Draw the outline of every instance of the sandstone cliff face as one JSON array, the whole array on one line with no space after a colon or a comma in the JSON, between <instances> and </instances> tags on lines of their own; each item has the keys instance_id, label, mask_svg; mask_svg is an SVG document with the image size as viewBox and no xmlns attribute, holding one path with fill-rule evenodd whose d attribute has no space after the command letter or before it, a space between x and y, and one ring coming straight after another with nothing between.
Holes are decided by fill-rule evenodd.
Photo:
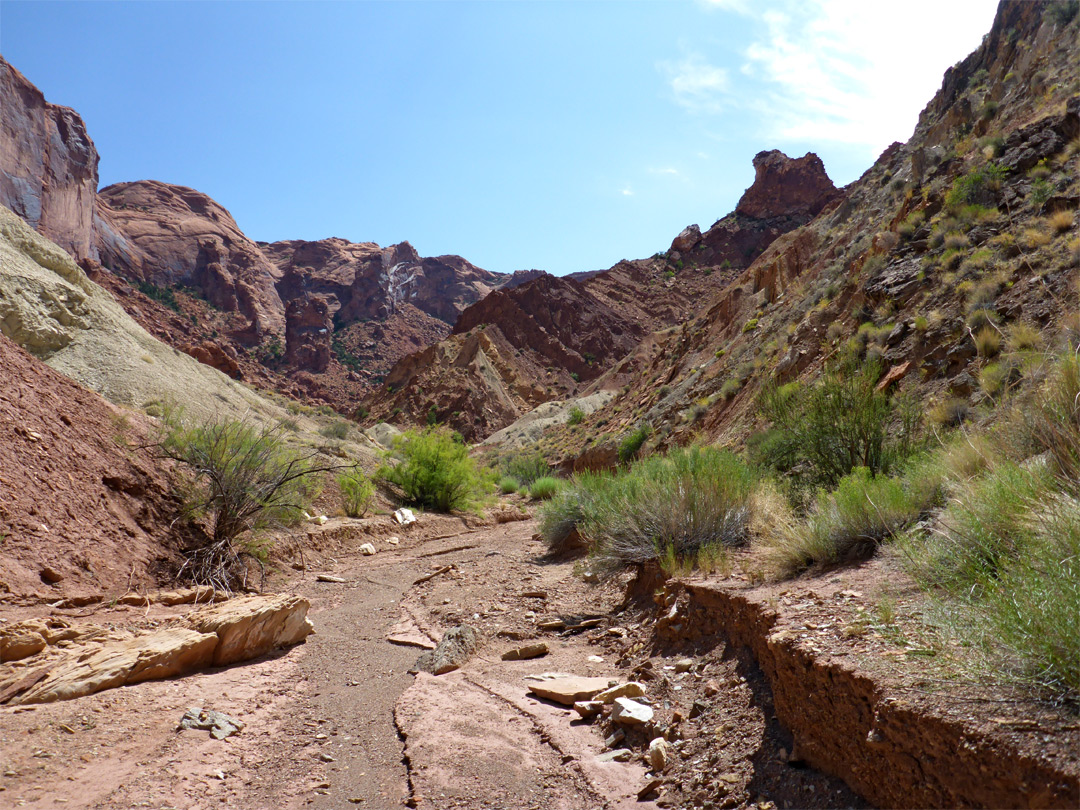
<instances>
[{"instance_id":1,"label":"sandstone cliff face","mask_svg":"<svg viewBox=\"0 0 1080 810\"><path fill-rule=\"evenodd\" d=\"M0 203L13 211L44 235L79 259L94 256L92 229L94 199L97 190L99 157L80 117L71 109L46 102L41 92L0 56L0 169Z\"/></svg>"},{"instance_id":2,"label":"sandstone cliff face","mask_svg":"<svg viewBox=\"0 0 1080 810\"><path fill-rule=\"evenodd\" d=\"M226 209L206 195L186 187L152 181L114 184L101 190L97 205L98 247L101 262L123 276L149 282L160 287L188 286L199 290L211 305L226 312L240 312L250 323L243 342L258 343L265 335L284 333L284 307L275 287L280 272L242 232Z\"/></svg>"},{"instance_id":3,"label":"sandstone cliff face","mask_svg":"<svg viewBox=\"0 0 1080 810\"><path fill-rule=\"evenodd\" d=\"M286 311L286 338L285 359L288 364L296 368L319 373L326 371L330 363L332 325L328 305L324 299L313 296L306 296L302 298L295 298L290 301Z\"/></svg>"},{"instance_id":4,"label":"sandstone cliff face","mask_svg":"<svg viewBox=\"0 0 1080 810\"><path fill-rule=\"evenodd\" d=\"M408 241L384 248L372 243L352 243L338 237L311 242L300 240L277 242L261 246L282 274L277 289L285 301L309 293L327 297L339 325L361 320L385 320L408 304L450 325L464 309L496 288L507 277L482 270L459 256L421 257Z\"/></svg>"}]
</instances>

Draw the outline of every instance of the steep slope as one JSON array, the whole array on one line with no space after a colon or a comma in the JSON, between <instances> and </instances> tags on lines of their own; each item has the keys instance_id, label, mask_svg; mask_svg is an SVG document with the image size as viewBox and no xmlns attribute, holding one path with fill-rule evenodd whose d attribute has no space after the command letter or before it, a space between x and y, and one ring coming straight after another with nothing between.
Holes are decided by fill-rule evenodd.
<instances>
[{"instance_id":1,"label":"steep slope","mask_svg":"<svg viewBox=\"0 0 1080 810\"><path fill-rule=\"evenodd\" d=\"M608 408L576 429L552 433L543 447L569 466L614 457L589 448L598 432L609 434L609 448L622 433L645 421L654 427L652 443L660 447L698 437L741 442L755 426L755 395L765 381L812 380L828 362L878 356L888 371L883 386L903 381L923 402L932 419L949 420L982 413L1039 370L1035 350L1077 340L1077 280L1080 252L1075 213L1080 199L1080 130L1076 51L1077 17L1058 13L1054 4L1004 2L981 48L946 73L942 88L926 108L910 142L892 145L860 179L845 190L845 198L803 227L781 237L680 329L653 335L613 370L631 383Z\"/></svg>"},{"instance_id":2,"label":"steep slope","mask_svg":"<svg viewBox=\"0 0 1080 810\"><path fill-rule=\"evenodd\" d=\"M723 287L778 236L804 224L840 197L816 154L792 160L776 150L755 156L755 181L742 197L736 210L702 233L696 225L682 231L668 252L644 260L622 261L607 271L561 278L545 277L490 295L462 312L451 335L437 350L424 350L399 362L387 377L386 386L365 400L368 418L418 424L434 419L451 425L470 440L481 439L505 427L537 404L576 395L582 387L602 377L599 388L611 390L628 384L637 367L633 364L621 364L617 373L607 373L649 333L683 323L705 299ZM462 338L486 329L483 344L488 363L474 363L479 342Z\"/></svg>"},{"instance_id":3,"label":"steep slope","mask_svg":"<svg viewBox=\"0 0 1080 810\"><path fill-rule=\"evenodd\" d=\"M173 522L177 509L163 468L140 446L146 438L146 427L137 417L114 406L53 370L0 334L0 539L0 600L19 598L58 600L114 590L117 597L126 589L142 589L155 584L155 572L175 559L181 536Z\"/></svg>"}]
</instances>

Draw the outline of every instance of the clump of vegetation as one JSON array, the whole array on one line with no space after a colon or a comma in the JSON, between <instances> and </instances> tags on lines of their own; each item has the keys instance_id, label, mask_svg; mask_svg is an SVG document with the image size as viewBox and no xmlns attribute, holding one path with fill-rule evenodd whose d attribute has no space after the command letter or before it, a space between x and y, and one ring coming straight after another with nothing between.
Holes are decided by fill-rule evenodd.
<instances>
[{"instance_id":1,"label":"clump of vegetation","mask_svg":"<svg viewBox=\"0 0 1080 810\"><path fill-rule=\"evenodd\" d=\"M993 193L1000 189L1003 180L1007 173L1007 169L991 161L983 165L975 168L955 180L945 198L945 204L951 212L956 213L966 206L981 206L993 204Z\"/></svg>"},{"instance_id":2,"label":"clump of vegetation","mask_svg":"<svg viewBox=\"0 0 1080 810\"><path fill-rule=\"evenodd\" d=\"M344 440L348 436L350 425L347 421L339 420L325 426L319 429L319 434L327 438L331 438L340 440Z\"/></svg>"},{"instance_id":3,"label":"clump of vegetation","mask_svg":"<svg viewBox=\"0 0 1080 810\"><path fill-rule=\"evenodd\" d=\"M791 577L814 564L831 564L869 557L881 541L895 536L917 518L924 506L907 492L898 480L884 475L874 477L867 468L858 468L840 480L834 492L820 492L806 520L795 520L783 505L771 504L772 516L767 520L759 520L758 538L766 564L777 577Z\"/></svg>"},{"instance_id":4,"label":"clump of vegetation","mask_svg":"<svg viewBox=\"0 0 1080 810\"><path fill-rule=\"evenodd\" d=\"M505 495L513 494L521 488L520 482L512 476L504 475L499 479L498 484L499 491Z\"/></svg>"},{"instance_id":5,"label":"clump of vegetation","mask_svg":"<svg viewBox=\"0 0 1080 810\"><path fill-rule=\"evenodd\" d=\"M551 476L546 476L535 480L529 488L529 495L534 500L549 500L556 494L561 485L561 480Z\"/></svg>"},{"instance_id":6,"label":"clump of vegetation","mask_svg":"<svg viewBox=\"0 0 1080 810\"><path fill-rule=\"evenodd\" d=\"M881 363L871 360L861 365L850 363L827 370L814 385L765 386L759 398L759 410L772 424L769 441L758 443L757 462L780 472L790 473L799 484L832 488L856 468L863 467L875 475L896 469L922 445L921 417L918 408L909 400L890 396L876 387L881 374Z\"/></svg>"},{"instance_id":7,"label":"clump of vegetation","mask_svg":"<svg viewBox=\"0 0 1080 810\"><path fill-rule=\"evenodd\" d=\"M182 411L173 408L163 418L163 434L156 445L161 455L180 463L178 489L184 504L184 513L189 519L206 520L209 528L207 539L189 552L179 575L228 591L242 576L241 556L259 557L261 533L276 526L290 525L300 520L308 501L319 485L318 475L340 467L316 465L313 454L304 456L286 447L279 427L261 427L250 422L225 420L194 424L184 419Z\"/></svg>"},{"instance_id":8,"label":"clump of vegetation","mask_svg":"<svg viewBox=\"0 0 1080 810\"><path fill-rule=\"evenodd\" d=\"M442 512L475 510L490 488L490 483L469 455L468 450L458 435L443 427L430 427L422 431L410 430L395 438L392 449L388 452L388 459L396 460L396 464L386 464L378 470L377 477L399 489L401 503Z\"/></svg>"},{"instance_id":9,"label":"clump of vegetation","mask_svg":"<svg viewBox=\"0 0 1080 810\"><path fill-rule=\"evenodd\" d=\"M374 483L356 467L339 475L338 482L342 494L343 508L347 516L354 518L361 518L367 513L373 503L375 492Z\"/></svg>"},{"instance_id":10,"label":"clump of vegetation","mask_svg":"<svg viewBox=\"0 0 1080 810\"><path fill-rule=\"evenodd\" d=\"M551 472L551 467L545 458L538 451L520 452L509 456L503 459L500 465L501 470L504 475L514 478L520 486L529 487L538 479L549 476Z\"/></svg>"},{"instance_id":11,"label":"clump of vegetation","mask_svg":"<svg viewBox=\"0 0 1080 810\"><path fill-rule=\"evenodd\" d=\"M148 297L160 303L178 313L180 313L181 309L173 289L165 286L159 286L147 281L137 281L136 286L138 290Z\"/></svg>"},{"instance_id":12,"label":"clump of vegetation","mask_svg":"<svg viewBox=\"0 0 1080 810\"><path fill-rule=\"evenodd\" d=\"M636 458L641 448L644 443L652 433L652 426L647 422L642 422L637 428L626 435L620 442L618 449L618 458L620 462L624 464Z\"/></svg>"},{"instance_id":13,"label":"clump of vegetation","mask_svg":"<svg viewBox=\"0 0 1080 810\"><path fill-rule=\"evenodd\" d=\"M571 426L575 426L581 423L585 417L585 412L579 406L575 406L570 409L568 417L567 424Z\"/></svg>"},{"instance_id":14,"label":"clump of vegetation","mask_svg":"<svg viewBox=\"0 0 1080 810\"><path fill-rule=\"evenodd\" d=\"M558 549L573 532L585 539L599 568L609 570L668 557L680 560L696 560L703 554L709 559L709 548L741 546L748 541L749 501L756 477L750 468L732 453L709 447L693 446L650 457L617 474L587 474L576 476L541 510L541 533L552 549Z\"/></svg>"}]
</instances>

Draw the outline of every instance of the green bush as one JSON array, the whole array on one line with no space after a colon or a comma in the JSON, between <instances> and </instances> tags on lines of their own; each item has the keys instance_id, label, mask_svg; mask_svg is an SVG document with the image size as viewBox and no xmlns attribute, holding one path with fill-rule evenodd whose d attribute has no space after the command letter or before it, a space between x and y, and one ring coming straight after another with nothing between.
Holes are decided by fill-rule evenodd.
<instances>
[{"instance_id":1,"label":"green bush","mask_svg":"<svg viewBox=\"0 0 1080 810\"><path fill-rule=\"evenodd\" d=\"M521 486L520 482L512 476L504 475L499 479L498 486L501 493L505 495L512 494L518 491Z\"/></svg>"},{"instance_id":2,"label":"green bush","mask_svg":"<svg viewBox=\"0 0 1080 810\"><path fill-rule=\"evenodd\" d=\"M777 532L772 532L761 538L766 562L774 574L782 578L792 576L815 564L832 564L869 557L882 540L896 536L919 516L923 506L912 497L899 480L885 476L874 477L867 468L858 468L842 479L834 492L819 494L812 510L805 522L785 521Z\"/></svg>"},{"instance_id":3,"label":"green bush","mask_svg":"<svg viewBox=\"0 0 1080 810\"><path fill-rule=\"evenodd\" d=\"M993 193L999 189L1007 171L1003 166L989 162L984 165L973 169L955 180L945 198L945 203L950 211L956 212L968 205L990 205L993 201Z\"/></svg>"},{"instance_id":4,"label":"green bush","mask_svg":"<svg viewBox=\"0 0 1080 810\"><path fill-rule=\"evenodd\" d=\"M550 475L551 469L546 459L538 452L522 452L506 457L500 465L503 474L515 478L522 486L529 487L535 480Z\"/></svg>"},{"instance_id":5,"label":"green bush","mask_svg":"<svg viewBox=\"0 0 1080 810\"><path fill-rule=\"evenodd\" d=\"M210 530L207 540L191 551L181 573L190 575L194 581L228 590L236 580L239 555L245 548L237 546L237 540L244 536L250 544L267 529L299 520L309 498L319 485L318 474L339 467L315 466L312 455L303 456L285 446L281 427L261 427L248 422L224 420L199 424L186 423L180 410L172 408L163 417L163 433L157 444L160 454L181 464L178 487L183 500L185 513L192 518L207 518Z\"/></svg>"},{"instance_id":6,"label":"green bush","mask_svg":"<svg viewBox=\"0 0 1080 810\"><path fill-rule=\"evenodd\" d=\"M395 438L392 450L387 455L398 463L381 467L377 474L379 478L396 486L400 490L402 503L443 512L465 511L477 508L482 498L489 490L489 483L468 453L468 449L453 432L444 427L430 427L422 431L410 430Z\"/></svg>"},{"instance_id":7,"label":"green bush","mask_svg":"<svg viewBox=\"0 0 1080 810\"><path fill-rule=\"evenodd\" d=\"M638 564L668 556L682 560L696 560L706 549L744 545L748 540L749 496L757 477L735 454L707 447L673 449L667 456L652 456L617 474L587 474L577 476L540 510L541 533L552 549L557 551L575 529L589 544L593 556L601 569L616 570L628 564Z\"/></svg>"},{"instance_id":8,"label":"green bush","mask_svg":"<svg viewBox=\"0 0 1080 810\"><path fill-rule=\"evenodd\" d=\"M342 495L344 512L350 517L355 518L363 517L370 508L374 498L375 490L373 482L358 469L354 469L339 475L338 480Z\"/></svg>"},{"instance_id":9,"label":"green bush","mask_svg":"<svg viewBox=\"0 0 1080 810\"><path fill-rule=\"evenodd\" d=\"M625 464L637 457L638 452L644 443L652 433L652 428L649 423L643 422L634 430L624 436L619 445L618 450L618 458L621 463Z\"/></svg>"},{"instance_id":10,"label":"green bush","mask_svg":"<svg viewBox=\"0 0 1080 810\"><path fill-rule=\"evenodd\" d=\"M561 481L555 477L546 476L535 480L530 487L530 497L535 500L548 500L552 498L561 486Z\"/></svg>"},{"instance_id":11,"label":"green bush","mask_svg":"<svg viewBox=\"0 0 1080 810\"><path fill-rule=\"evenodd\" d=\"M800 483L834 488L843 477L859 467L865 467L874 475L890 472L921 447L921 413L918 405L910 400L893 398L875 388L881 372L880 363L869 361L859 367L851 363L828 369L814 385L766 386L759 398L759 411L772 423L773 433L765 459L780 472L793 471Z\"/></svg>"},{"instance_id":12,"label":"green bush","mask_svg":"<svg viewBox=\"0 0 1080 810\"><path fill-rule=\"evenodd\" d=\"M347 438L349 431L350 425L347 421L339 420L331 424L318 429L321 436L341 440Z\"/></svg>"},{"instance_id":13,"label":"green bush","mask_svg":"<svg viewBox=\"0 0 1080 810\"><path fill-rule=\"evenodd\" d=\"M575 406L570 410L567 422L568 425L573 426L580 424L585 419L585 412L579 407Z\"/></svg>"}]
</instances>

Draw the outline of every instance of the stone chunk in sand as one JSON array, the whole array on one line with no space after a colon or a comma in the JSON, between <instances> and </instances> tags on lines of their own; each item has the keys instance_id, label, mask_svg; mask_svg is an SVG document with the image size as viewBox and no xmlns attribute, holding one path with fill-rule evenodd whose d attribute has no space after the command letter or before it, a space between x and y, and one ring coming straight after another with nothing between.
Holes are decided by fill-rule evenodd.
<instances>
[{"instance_id":1,"label":"stone chunk in sand","mask_svg":"<svg viewBox=\"0 0 1080 810\"><path fill-rule=\"evenodd\" d=\"M575 702L591 700L594 696L608 688L610 683L609 679L601 677L590 677L569 676L529 683L528 688L532 694L571 707Z\"/></svg>"}]
</instances>

